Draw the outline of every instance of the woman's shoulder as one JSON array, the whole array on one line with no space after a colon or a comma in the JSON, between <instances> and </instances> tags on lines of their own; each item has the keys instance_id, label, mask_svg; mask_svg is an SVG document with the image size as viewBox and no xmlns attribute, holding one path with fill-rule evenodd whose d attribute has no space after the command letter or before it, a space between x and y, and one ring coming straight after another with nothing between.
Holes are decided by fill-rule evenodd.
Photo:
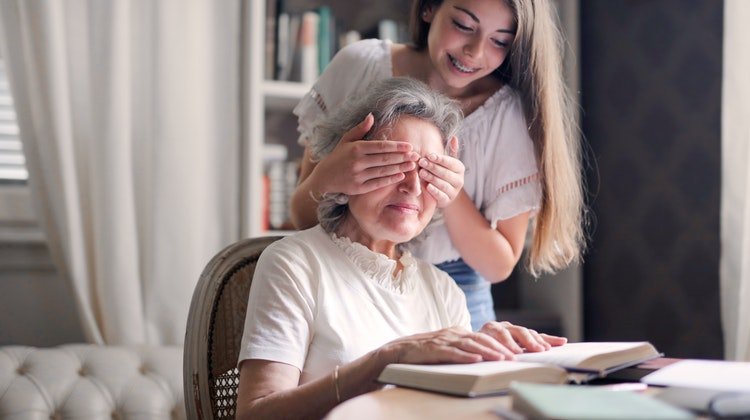
<instances>
[{"instance_id":1,"label":"woman's shoulder","mask_svg":"<svg viewBox=\"0 0 750 420\"><path fill-rule=\"evenodd\" d=\"M473 133L483 139L495 139L500 136L504 136L508 140L515 140L507 137L519 136L523 138L528 137L527 127L523 104L521 97L510 85L505 85L496 91L476 110L465 118L463 126L464 135Z\"/></svg>"},{"instance_id":2,"label":"woman's shoulder","mask_svg":"<svg viewBox=\"0 0 750 420\"><path fill-rule=\"evenodd\" d=\"M389 42L375 39L368 39L355 42L346 46L337 53L316 82L311 90L300 102L294 110L295 115L310 119L310 121L302 121L302 131L310 131L321 114L341 104L349 97L357 94L368 86L373 81L389 77L391 72L390 63Z\"/></svg>"},{"instance_id":3,"label":"woman's shoulder","mask_svg":"<svg viewBox=\"0 0 750 420\"><path fill-rule=\"evenodd\" d=\"M365 39L349 44L336 53L329 66L332 68L337 68L341 67L344 70L352 65L356 65L360 66L367 63L380 63L390 57L390 45L389 41L376 39ZM351 72L351 68L347 69Z\"/></svg>"},{"instance_id":4,"label":"woman's shoulder","mask_svg":"<svg viewBox=\"0 0 750 420\"><path fill-rule=\"evenodd\" d=\"M293 233L278 240L269 245L263 253L263 255L267 255L285 256L291 258L304 258L317 257L329 247L331 242L330 236L324 231L319 224L311 228Z\"/></svg>"}]
</instances>

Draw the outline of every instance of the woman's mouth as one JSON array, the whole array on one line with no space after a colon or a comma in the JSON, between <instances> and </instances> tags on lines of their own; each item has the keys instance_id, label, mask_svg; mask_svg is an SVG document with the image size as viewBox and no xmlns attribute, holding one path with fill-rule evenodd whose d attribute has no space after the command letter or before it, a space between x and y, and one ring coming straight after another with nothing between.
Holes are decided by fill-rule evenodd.
<instances>
[{"instance_id":1,"label":"woman's mouth","mask_svg":"<svg viewBox=\"0 0 750 420\"><path fill-rule=\"evenodd\" d=\"M448 57L453 66L459 71L463 73L471 74L479 70L479 68L474 68L467 66L462 63L457 59L451 55L449 54L448 53Z\"/></svg>"},{"instance_id":2,"label":"woman's mouth","mask_svg":"<svg viewBox=\"0 0 750 420\"><path fill-rule=\"evenodd\" d=\"M390 208L401 213L408 214L415 214L419 213L419 206L414 204L404 203L396 203L389 205Z\"/></svg>"}]
</instances>

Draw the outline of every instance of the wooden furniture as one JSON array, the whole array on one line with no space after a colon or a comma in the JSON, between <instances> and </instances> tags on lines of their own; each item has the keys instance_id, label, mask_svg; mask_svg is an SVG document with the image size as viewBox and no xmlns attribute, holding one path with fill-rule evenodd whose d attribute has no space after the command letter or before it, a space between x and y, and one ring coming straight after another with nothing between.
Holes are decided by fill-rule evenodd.
<instances>
[{"instance_id":1,"label":"wooden furniture","mask_svg":"<svg viewBox=\"0 0 750 420\"><path fill-rule=\"evenodd\" d=\"M239 371L236 366L243 332L249 292L256 264L263 250L281 236L246 239L235 243L220 252L208 263L201 276L194 292L188 316L184 349L183 380L185 401L188 418L211 419L235 419L237 389L239 384Z\"/></svg>"},{"instance_id":2,"label":"wooden furniture","mask_svg":"<svg viewBox=\"0 0 750 420\"><path fill-rule=\"evenodd\" d=\"M413 419L496 419L500 417L492 412L494 408L510 409L512 399L508 396L473 398L457 397L403 388L390 388L359 396L343 403L329 413L327 420L341 420L355 418L359 420L390 419L408 420Z\"/></svg>"},{"instance_id":3,"label":"wooden furniture","mask_svg":"<svg viewBox=\"0 0 750 420\"><path fill-rule=\"evenodd\" d=\"M500 419L502 412L510 410L512 401L510 396L504 396L473 398L454 397L446 395L403 388L389 388L365 394L342 403L329 413L326 420L340 420L356 418L358 420L376 420L397 419L402 420L419 419L444 420L453 419ZM659 388L649 388L644 392L651 396L659 392ZM498 414L494 414L493 410L498 410Z\"/></svg>"}]
</instances>

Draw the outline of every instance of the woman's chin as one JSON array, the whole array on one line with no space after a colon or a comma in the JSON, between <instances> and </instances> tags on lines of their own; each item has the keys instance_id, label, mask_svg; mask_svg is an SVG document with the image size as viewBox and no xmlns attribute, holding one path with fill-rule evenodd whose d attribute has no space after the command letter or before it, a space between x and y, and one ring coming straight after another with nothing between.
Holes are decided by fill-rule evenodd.
<instances>
[{"instance_id":1,"label":"woman's chin","mask_svg":"<svg viewBox=\"0 0 750 420\"><path fill-rule=\"evenodd\" d=\"M423 230L424 226L411 224L405 224L407 225L394 226L383 230L384 234L386 231L389 238L389 240L395 243L404 243L408 242L417 236Z\"/></svg>"}]
</instances>

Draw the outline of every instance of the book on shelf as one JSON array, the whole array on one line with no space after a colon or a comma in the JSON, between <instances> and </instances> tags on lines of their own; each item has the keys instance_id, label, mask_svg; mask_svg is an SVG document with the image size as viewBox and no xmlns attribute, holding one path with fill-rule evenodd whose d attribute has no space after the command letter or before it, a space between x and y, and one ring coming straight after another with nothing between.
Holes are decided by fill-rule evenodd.
<instances>
[{"instance_id":1,"label":"book on shelf","mask_svg":"<svg viewBox=\"0 0 750 420\"><path fill-rule=\"evenodd\" d=\"M511 385L509 393L512 397L512 410L533 419L690 419L694 417L690 412L677 408L649 396L629 391L615 391L593 386L536 384L515 382Z\"/></svg>"},{"instance_id":2,"label":"book on shelf","mask_svg":"<svg viewBox=\"0 0 750 420\"><path fill-rule=\"evenodd\" d=\"M317 12L310 11L303 14L299 31L299 42L298 40L300 59L300 75L299 79L302 83L311 84L317 80L319 73L320 66L319 61L319 23L320 18Z\"/></svg>"},{"instance_id":3,"label":"book on shelf","mask_svg":"<svg viewBox=\"0 0 750 420\"><path fill-rule=\"evenodd\" d=\"M318 73L321 75L325 68L332 58L332 53L335 49L335 42L336 24L334 19L333 19L330 7L326 6L321 6L318 10L319 19L318 32Z\"/></svg>"},{"instance_id":4,"label":"book on shelf","mask_svg":"<svg viewBox=\"0 0 750 420\"><path fill-rule=\"evenodd\" d=\"M542 352L532 352L516 355L516 361L491 361L472 364L439 364L435 365L393 364L387 366L378 378L380 382L456 395L475 396L494 394L505 392L512 381L548 383L580 382L604 375L615 370L634 365L661 356L649 342L585 342L583 343L570 343Z\"/></svg>"}]
</instances>

